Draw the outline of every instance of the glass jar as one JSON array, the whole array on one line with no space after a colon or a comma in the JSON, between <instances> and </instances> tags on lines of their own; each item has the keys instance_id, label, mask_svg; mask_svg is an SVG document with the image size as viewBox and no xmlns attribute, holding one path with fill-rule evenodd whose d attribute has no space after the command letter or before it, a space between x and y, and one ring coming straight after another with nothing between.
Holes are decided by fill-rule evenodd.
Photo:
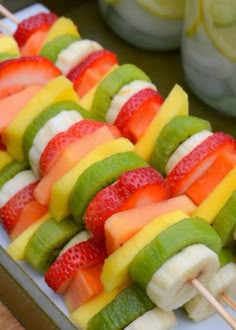
<instances>
[{"instance_id":1,"label":"glass jar","mask_svg":"<svg viewBox=\"0 0 236 330\"><path fill-rule=\"evenodd\" d=\"M185 16L181 48L182 58L182 63L186 81L195 94L212 108L230 116L236 117L236 0L186 0Z\"/></svg>"},{"instance_id":2,"label":"glass jar","mask_svg":"<svg viewBox=\"0 0 236 330\"><path fill-rule=\"evenodd\" d=\"M101 12L107 25L118 35L127 42L139 48L149 50L171 50L180 47L182 29L183 25L183 21L185 0L98 0Z\"/></svg>"}]
</instances>

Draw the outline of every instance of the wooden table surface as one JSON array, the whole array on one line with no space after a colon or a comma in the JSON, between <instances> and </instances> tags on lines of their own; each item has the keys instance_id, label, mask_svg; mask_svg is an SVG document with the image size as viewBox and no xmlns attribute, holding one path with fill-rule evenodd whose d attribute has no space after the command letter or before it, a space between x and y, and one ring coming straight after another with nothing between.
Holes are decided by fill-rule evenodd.
<instances>
[{"instance_id":1,"label":"wooden table surface","mask_svg":"<svg viewBox=\"0 0 236 330\"><path fill-rule=\"evenodd\" d=\"M0 300L0 329L9 330L24 330L24 329L20 324L13 316L3 303Z\"/></svg>"}]
</instances>

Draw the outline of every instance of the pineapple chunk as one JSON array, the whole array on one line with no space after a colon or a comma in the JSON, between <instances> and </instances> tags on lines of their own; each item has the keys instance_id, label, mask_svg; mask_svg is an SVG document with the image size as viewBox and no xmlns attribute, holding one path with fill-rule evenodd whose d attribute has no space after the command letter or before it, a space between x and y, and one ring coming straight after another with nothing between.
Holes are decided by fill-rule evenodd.
<instances>
[{"instance_id":1,"label":"pineapple chunk","mask_svg":"<svg viewBox=\"0 0 236 330\"><path fill-rule=\"evenodd\" d=\"M12 159L10 155L5 151L0 151L0 170L7 165L10 161L11 163Z\"/></svg>"},{"instance_id":2,"label":"pineapple chunk","mask_svg":"<svg viewBox=\"0 0 236 330\"><path fill-rule=\"evenodd\" d=\"M188 115L188 95L184 91L179 85L175 85L166 99L162 105L160 109L152 121L147 129L138 141L135 147L136 153L140 155L144 160L149 161L153 150L155 141L160 133L163 127L174 117L178 115Z\"/></svg>"},{"instance_id":3,"label":"pineapple chunk","mask_svg":"<svg viewBox=\"0 0 236 330\"><path fill-rule=\"evenodd\" d=\"M1 53L5 53L13 55L17 55L19 56L20 54L18 46L15 40L12 36L4 35L0 37L0 51Z\"/></svg>"}]
</instances>

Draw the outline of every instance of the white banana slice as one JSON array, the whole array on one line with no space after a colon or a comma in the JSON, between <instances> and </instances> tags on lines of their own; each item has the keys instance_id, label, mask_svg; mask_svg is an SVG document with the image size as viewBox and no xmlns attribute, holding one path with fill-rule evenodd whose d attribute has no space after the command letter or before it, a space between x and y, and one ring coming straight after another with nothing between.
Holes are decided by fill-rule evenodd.
<instances>
[{"instance_id":1,"label":"white banana slice","mask_svg":"<svg viewBox=\"0 0 236 330\"><path fill-rule=\"evenodd\" d=\"M228 263L219 269L213 276L208 283L206 287L215 298L219 301L221 305L226 304L222 298L222 294L226 294L231 297L236 294L236 265L233 263ZM190 318L197 322L203 320L207 318L216 312L214 308L204 299L204 297L199 294L185 304L185 308Z\"/></svg>"},{"instance_id":2,"label":"white banana slice","mask_svg":"<svg viewBox=\"0 0 236 330\"><path fill-rule=\"evenodd\" d=\"M60 252L58 257L60 256L71 247L83 241L85 241L91 237L91 233L85 230L80 232L70 240L63 248Z\"/></svg>"},{"instance_id":3,"label":"white banana slice","mask_svg":"<svg viewBox=\"0 0 236 330\"><path fill-rule=\"evenodd\" d=\"M155 308L145 313L130 324L126 327L125 326L124 330L173 330L176 324L176 318L173 312L169 312L163 311L156 307Z\"/></svg>"},{"instance_id":4,"label":"white banana slice","mask_svg":"<svg viewBox=\"0 0 236 330\"><path fill-rule=\"evenodd\" d=\"M59 53L55 64L61 71L64 75L66 75L85 58L92 53L99 50L103 49L103 47L98 43L94 41L86 39L82 39L84 40L79 40L74 42L67 47L67 48L63 50Z\"/></svg>"},{"instance_id":5,"label":"white banana slice","mask_svg":"<svg viewBox=\"0 0 236 330\"><path fill-rule=\"evenodd\" d=\"M182 143L179 146L174 152L169 159L166 165L166 173L169 174L178 163L188 154L208 137L213 134L213 133L207 130L203 130L203 131L197 133L193 135Z\"/></svg>"},{"instance_id":6,"label":"white banana slice","mask_svg":"<svg viewBox=\"0 0 236 330\"><path fill-rule=\"evenodd\" d=\"M29 158L30 164L33 170L36 175L40 176L40 172L39 163L41 155L48 143L55 135L61 132L65 131L74 124L79 121L84 119L79 113L79 112L75 110L71 110L67 111L66 110L61 112L47 121L45 125L38 131L33 141L32 147L29 152Z\"/></svg>"},{"instance_id":7,"label":"white banana slice","mask_svg":"<svg viewBox=\"0 0 236 330\"><path fill-rule=\"evenodd\" d=\"M119 91L113 98L111 102L110 106L106 114L106 121L111 124L113 124L118 116L119 113L121 109L128 100L134 95L143 89L150 88L154 90L154 91L158 91L155 85L149 82L144 81L140 80L135 80L123 86Z\"/></svg>"},{"instance_id":8,"label":"white banana slice","mask_svg":"<svg viewBox=\"0 0 236 330\"><path fill-rule=\"evenodd\" d=\"M2 207L17 193L22 189L32 183L38 180L33 171L29 170L25 170L18 173L12 178L5 183L1 188L0 193L0 207Z\"/></svg>"},{"instance_id":9,"label":"white banana slice","mask_svg":"<svg viewBox=\"0 0 236 330\"><path fill-rule=\"evenodd\" d=\"M204 245L200 244L195 244L183 249L183 250L172 257L159 268L152 277L146 288L147 295L158 307L166 311L170 311L178 308L194 297L198 293L196 288L191 283L191 279L198 279L201 283L206 284L219 267L219 260L217 254Z\"/></svg>"}]
</instances>

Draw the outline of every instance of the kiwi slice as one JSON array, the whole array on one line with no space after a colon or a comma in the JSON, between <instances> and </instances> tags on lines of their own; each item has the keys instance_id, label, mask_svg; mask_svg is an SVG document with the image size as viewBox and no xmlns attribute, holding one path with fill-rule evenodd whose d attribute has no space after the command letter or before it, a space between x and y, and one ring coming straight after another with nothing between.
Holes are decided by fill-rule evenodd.
<instances>
[{"instance_id":1,"label":"kiwi slice","mask_svg":"<svg viewBox=\"0 0 236 330\"><path fill-rule=\"evenodd\" d=\"M221 239L214 229L202 218L197 217L195 218L187 218L173 225L161 233L150 243L143 248L133 259L129 267L129 271L130 277L144 290L154 274L168 259L184 249L184 248L194 244L201 244L205 245L216 253L218 254L221 249Z\"/></svg>"},{"instance_id":2,"label":"kiwi slice","mask_svg":"<svg viewBox=\"0 0 236 330\"><path fill-rule=\"evenodd\" d=\"M101 121L105 121L105 115L108 110L111 103L112 99L119 91L123 86L133 81L133 80L137 80L150 81L150 78L140 69L136 66L131 64L123 64L114 70L108 75L104 78L98 86L95 93L91 108L91 111L94 115L96 119Z\"/></svg>"},{"instance_id":3,"label":"kiwi slice","mask_svg":"<svg viewBox=\"0 0 236 330\"><path fill-rule=\"evenodd\" d=\"M22 162L14 160L5 165L0 171L0 189L6 182L12 178L18 173L29 168L29 164L26 162Z\"/></svg>"},{"instance_id":4,"label":"kiwi slice","mask_svg":"<svg viewBox=\"0 0 236 330\"><path fill-rule=\"evenodd\" d=\"M227 248L223 248L219 253L218 255L220 264L221 268L222 267L227 264L233 262L234 264L234 256L233 251L232 251Z\"/></svg>"},{"instance_id":5,"label":"kiwi slice","mask_svg":"<svg viewBox=\"0 0 236 330\"><path fill-rule=\"evenodd\" d=\"M45 125L47 121L61 112L64 111L74 110L79 112L83 118L87 118L91 117L88 112L76 103L72 101L65 101L57 103L56 103L49 106L37 116L36 117L27 127L24 134L23 139L23 147L26 159L28 159L28 155L31 147L32 147L33 141L38 131Z\"/></svg>"},{"instance_id":6,"label":"kiwi slice","mask_svg":"<svg viewBox=\"0 0 236 330\"><path fill-rule=\"evenodd\" d=\"M53 62L54 63L55 63L59 54L62 50L67 48L69 45L78 40L80 40L80 37L75 35L65 34L66 35L61 35L48 42L44 45L40 51L40 55L41 55L47 58Z\"/></svg>"},{"instance_id":7,"label":"kiwi slice","mask_svg":"<svg viewBox=\"0 0 236 330\"><path fill-rule=\"evenodd\" d=\"M61 250L68 241L80 231L80 229L77 225L72 217L68 217L59 222L56 221L52 218L48 219L47 221L43 223L31 237L26 246L25 251L25 255L26 259L33 268L43 273L45 273L59 254Z\"/></svg>"},{"instance_id":8,"label":"kiwi slice","mask_svg":"<svg viewBox=\"0 0 236 330\"><path fill-rule=\"evenodd\" d=\"M206 120L201 119L197 117L182 115L173 118L169 123L164 126L155 142L153 150L150 161L151 165L164 175L166 174L165 168L168 161L170 157L177 148L182 143L191 136L203 130L212 130L210 123Z\"/></svg>"},{"instance_id":9,"label":"kiwi slice","mask_svg":"<svg viewBox=\"0 0 236 330\"><path fill-rule=\"evenodd\" d=\"M221 238L223 247L230 245L233 242L236 222L236 191L234 191L231 196L225 204L218 213L215 218L213 223L213 227L217 232Z\"/></svg>"},{"instance_id":10,"label":"kiwi slice","mask_svg":"<svg viewBox=\"0 0 236 330\"><path fill-rule=\"evenodd\" d=\"M87 330L120 330L148 311L154 308L155 306L154 304L145 293L145 292L136 285L132 283L132 285L124 289L108 304L101 310L90 319L88 323Z\"/></svg>"},{"instance_id":11,"label":"kiwi slice","mask_svg":"<svg viewBox=\"0 0 236 330\"><path fill-rule=\"evenodd\" d=\"M116 181L120 175L126 171L135 169L141 167L149 166L142 158L133 152L124 152L115 154L91 165L80 175L74 187L69 199L69 207L71 212L75 219L78 224L83 224L83 216L89 203L92 199L100 190Z\"/></svg>"}]
</instances>

